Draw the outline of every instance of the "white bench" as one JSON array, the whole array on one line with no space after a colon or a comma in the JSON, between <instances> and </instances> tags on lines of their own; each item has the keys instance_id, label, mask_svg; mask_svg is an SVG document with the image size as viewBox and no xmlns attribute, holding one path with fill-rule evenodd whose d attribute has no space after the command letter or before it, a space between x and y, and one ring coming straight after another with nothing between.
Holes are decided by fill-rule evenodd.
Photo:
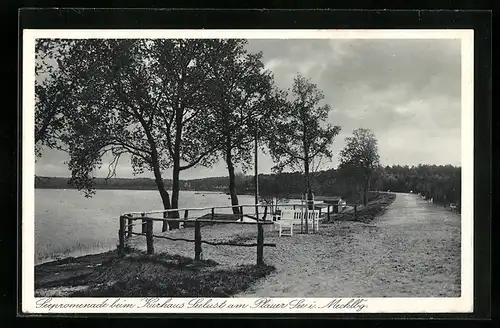
<instances>
[{"instance_id":1,"label":"white bench","mask_svg":"<svg viewBox=\"0 0 500 328\"><path fill-rule=\"evenodd\" d=\"M314 232L318 232L319 222L319 210L308 210L307 212L304 210L287 210L283 211L280 219L277 223L279 227L279 235L280 237L284 235L289 236L293 236L293 230L295 225L299 225L306 224L306 212L307 214L307 224ZM289 233L284 232L285 229L289 231Z\"/></svg>"}]
</instances>

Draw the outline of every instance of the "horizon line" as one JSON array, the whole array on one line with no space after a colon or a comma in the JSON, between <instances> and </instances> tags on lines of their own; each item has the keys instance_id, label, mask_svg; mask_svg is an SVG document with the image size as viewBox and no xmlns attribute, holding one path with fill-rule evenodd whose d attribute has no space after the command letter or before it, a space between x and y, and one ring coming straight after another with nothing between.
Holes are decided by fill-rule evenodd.
<instances>
[{"instance_id":1,"label":"horizon line","mask_svg":"<svg viewBox=\"0 0 500 328\"><path fill-rule=\"evenodd\" d=\"M432 166L441 167L450 166L456 168L461 168L461 165L445 164L424 164L410 165L406 164L404 165L398 164L389 165L380 166L384 168L389 167L407 167L411 168L421 166ZM102 179L147 179L154 180L154 177L139 177L135 176L121 177L112 177L108 178L104 176L97 176L93 178ZM213 178L226 178L230 176L226 175L217 175L215 176L207 176L195 178L179 179L181 181L185 181L202 179ZM40 178L71 178L71 176L54 176L36 175L33 176ZM331 168L329 169L323 170L316 172L311 172L312 174L321 172L330 171L334 170L335 172L339 168ZM303 172L295 171L293 172L283 172L277 174L292 174L296 173L303 174ZM274 173L259 173L259 175L275 175L278 173ZM244 174L244 176L248 176L253 177L255 174ZM174 180L171 178L163 178L163 180Z\"/></svg>"}]
</instances>

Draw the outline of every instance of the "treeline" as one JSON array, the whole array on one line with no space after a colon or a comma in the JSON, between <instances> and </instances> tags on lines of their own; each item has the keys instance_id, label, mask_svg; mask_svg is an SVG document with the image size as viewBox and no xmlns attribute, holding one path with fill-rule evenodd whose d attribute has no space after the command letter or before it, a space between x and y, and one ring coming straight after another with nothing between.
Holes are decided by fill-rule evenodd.
<instances>
[{"instance_id":1,"label":"treeline","mask_svg":"<svg viewBox=\"0 0 500 328\"><path fill-rule=\"evenodd\" d=\"M461 191L461 168L450 165L443 166L431 165L405 166L396 165L376 168L371 179L371 190L420 193L428 199L433 199L434 203L456 203L460 205ZM332 169L315 173L311 178L312 189L315 195L322 196L341 196L351 202L361 201L363 194L363 187L355 177L341 170ZM302 194L305 189L305 183L302 173L285 173L277 175L259 175L259 193L263 196L282 196ZM254 187L253 177L248 177L237 188L245 192L254 192Z\"/></svg>"},{"instance_id":2,"label":"treeline","mask_svg":"<svg viewBox=\"0 0 500 328\"><path fill-rule=\"evenodd\" d=\"M382 190L389 190L399 192L407 192L420 193L428 199L433 199L433 203L439 203L443 204L452 203L457 203L460 207L461 199L461 168L450 165L441 166L433 165L419 165L414 167L402 166L389 166L380 170L377 179L376 186Z\"/></svg>"},{"instance_id":3,"label":"treeline","mask_svg":"<svg viewBox=\"0 0 500 328\"><path fill-rule=\"evenodd\" d=\"M120 189L143 190L156 190L156 185L154 179L144 178L112 178L108 179L100 178L95 178L94 183L95 183L94 187L97 189ZM42 189L77 189L77 187L70 183L70 178L60 177L35 177L35 188ZM171 186L172 182L167 180L164 183Z\"/></svg>"},{"instance_id":4,"label":"treeline","mask_svg":"<svg viewBox=\"0 0 500 328\"><path fill-rule=\"evenodd\" d=\"M155 179L145 178L95 178L92 186L96 189L112 189L135 190L157 190ZM70 178L60 177L36 177L35 182L35 188L42 189L78 189L75 185L70 182ZM218 187L218 181L222 179L226 182L227 178L209 178L203 179L193 180L194 189L192 186L190 181L180 180L180 186L182 190L204 190L208 191L213 190L222 189L222 187ZM164 184L167 189L172 188L172 180L168 179L163 180Z\"/></svg>"},{"instance_id":5,"label":"treeline","mask_svg":"<svg viewBox=\"0 0 500 328\"><path fill-rule=\"evenodd\" d=\"M93 182L93 187L96 189L113 189L136 190L156 190L157 188L155 180L150 178L95 178ZM181 190L208 191L214 191L227 192L228 177L211 177L209 178L186 180L180 180L179 182ZM35 188L40 189L79 189L75 185L71 183L70 178L62 177L41 177L37 176L35 179ZM163 179L164 187L168 189L172 188L173 183L171 179ZM236 179L237 182L241 181L240 179Z\"/></svg>"},{"instance_id":6,"label":"treeline","mask_svg":"<svg viewBox=\"0 0 500 328\"><path fill-rule=\"evenodd\" d=\"M443 166L430 165L404 166L393 166L379 167L373 174L371 184L372 190L421 193L428 199L432 198L435 203L460 203L461 187L461 168L449 165ZM361 200L363 189L355 178L340 170L331 169L314 173L311 178L311 186L316 196L341 196L351 202ZM270 196L288 198L299 197L305 191L305 180L302 173L283 173L279 174L259 174L259 195L264 196ZM156 190L156 185L154 179L142 178L96 178L94 184L96 189L121 189L144 190ZM212 177L206 178L180 181L180 189L185 190L227 192L228 177ZM44 177L37 177L35 181L35 188L77 188L69 184L69 178ZM236 175L236 190L238 194L252 194L255 190L253 176L240 175ZM163 180L167 189L172 187L172 180Z\"/></svg>"}]
</instances>

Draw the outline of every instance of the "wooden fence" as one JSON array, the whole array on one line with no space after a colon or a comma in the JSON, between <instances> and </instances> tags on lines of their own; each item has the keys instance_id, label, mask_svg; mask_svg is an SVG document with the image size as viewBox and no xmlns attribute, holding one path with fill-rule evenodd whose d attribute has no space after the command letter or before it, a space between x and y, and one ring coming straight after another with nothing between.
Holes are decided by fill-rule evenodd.
<instances>
[{"instance_id":1,"label":"wooden fence","mask_svg":"<svg viewBox=\"0 0 500 328\"><path fill-rule=\"evenodd\" d=\"M241 222L244 218L248 218L256 220L257 218L249 213L253 210L258 216L258 208L263 208L263 218L267 218L268 213L272 217L276 215L275 210L279 208L290 207L294 209L307 206L306 204L296 203L297 204L289 203L284 204L273 205L267 204L257 204L259 205L252 204L229 206L222 206L199 208L186 208L180 209L158 210L143 212L131 212L124 214L132 217L136 220L135 216L140 215L144 218L142 232L145 233L146 215L175 213L179 218L182 211L184 220L180 220L176 218L164 218L163 221L172 222L187 222L191 223L194 222L194 217L189 215L190 211L207 211L211 212L203 217L208 217L212 220L216 219L216 209L231 209L235 207L239 209L240 220ZM331 217L335 212L333 210L337 205L328 204L324 203L321 207L316 204L314 209L320 210L319 211L320 218L325 213L329 222ZM250 208L245 213L244 208Z\"/></svg>"},{"instance_id":2,"label":"wooden fence","mask_svg":"<svg viewBox=\"0 0 500 328\"><path fill-rule=\"evenodd\" d=\"M274 223L270 221L247 222L222 220L200 219L180 219L174 220L181 222L194 222L194 239L178 238L174 238L161 235L155 235L153 231L153 221L165 221L166 219L155 218L143 216L139 217L134 217L123 215L120 218L119 241L119 253L124 255L125 251L126 238L133 235L146 236L147 255L154 254L154 246L153 242L155 238L165 239L173 241L181 241L194 243L194 256L195 260L201 260L202 244L206 244L216 246L228 246L251 247L256 247L257 251L257 265L263 265L263 251L264 247L276 247L275 243L264 243L264 234L263 225L271 225ZM257 243L252 243L215 242L211 242L202 240L201 227L201 223L224 224L234 224L253 225L257 226ZM145 231L140 233L134 232L132 227L139 224L134 224L134 220L140 220L146 224L140 223L139 225L145 226ZM175 221L170 219L170 221Z\"/></svg>"},{"instance_id":3,"label":"wooden fence","mask_svg":"<svg viewBox=\"0 0 500 328\"><path fill-rule=\"evenodd\" d=\"M147 254L154 254L154 238L156 238L194 243L194 259L201 260L202 244L206 244L216 246L220 245L244 247L256 247L257 251L257 265L263 265L263 247L276 247L275 243L264 243L264 238L263 225L273 225L277 215L276 211L278 208L291 207L295 210L298 207L305 207L306 203L295 204L289 203L285 204L271 205L269 204L226 206L203 208L192 208L161 210L144 212L132 212L121 215L119 219L119 253L124 255L125 251L126 239L134 235L145 236L146 238ZM232 224L257 225L257 243L250 243L211 242L202 240L201 228L203 224ZM194 225L194 239L178 238L174 238L161 235L155 235L153 232L153 225L154 221L171 222ZM217 218L219 214L216 213L216 209L227 209L239 207L239 215L228 214L233 217L238 216L238 220L221 220ZM326 217L329 222L332 219L333 209L336 205L328 204L322 204L322 207L314 206L319 210L320 216L326 213ZM189 212L200 211L209 211L209 213L201 217L190 217ZM161 214L165 215L174 212L178 217L167 217L157 218L151 216ZM141 226L141 232L134 232L133 226ZM263 219L259 219L259 208L263 208ZM243 218L249 218L254 220L251 222L244 222ZM244 208L250 208L245 215ZM255 216L249 214L253 209ZM179 217L183 211L183 218ZM269 216L269 220L265 219ZM142 221L137 223L134 221Z\"/></svg>"}]
</instances>

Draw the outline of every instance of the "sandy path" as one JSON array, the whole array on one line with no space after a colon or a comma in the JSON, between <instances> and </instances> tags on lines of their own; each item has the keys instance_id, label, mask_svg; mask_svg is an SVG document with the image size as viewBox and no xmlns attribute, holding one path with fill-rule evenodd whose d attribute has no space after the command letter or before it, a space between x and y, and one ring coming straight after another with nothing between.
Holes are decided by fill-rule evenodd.
<instances>
[{"instance_id":1,"label":"sandy path","mask_svg":"<svg viewBox=\"0 0 500 328\"><path fill-rule=\"evenodd\" d=\"M265 242L276 243L276 248L265 247L264 262L276 266L276 271L239 296L254 297L409 297L460 296L460 216L423 200L412 194L397 194L396 199L386 213L369 224L344 221L321 225L319 234L297 234L292 237L278 237L276 232L266 227ZM204 258L214 260L225 266L255 263L257 250L253 247L210 246L203 244ZM257 228L253 226L226 225L215 228L202 228L202 240L229 240L236 234L250 237L249 242L255 242ZM194 243L155 239L155 250L190 257L194 257ZM193 239L194 229L182 229L174 232L167 232L168 236ZM131 243L136 247L144 248L144 237L134 238Z\"/></svg>"},{"instance_id":2,"label":"sandy path","mask_svg":"<svg viewBox=\"0 0 500 328\"><path fill-rule=\"evenodd\" d=\"M397 194L396 199L386 213L369 224L350 222L338 222L328 227L321 227L322 239L302 245L302 241L319 237L313 235L288 238L279 249L285 250L280 258L276 258L277 252L268 251L268 260L277 267L277 271L252 289L239 296L256 297L319 297L323 296L348 297L382 297L393 296L405 297L460 296L460 217L436 205L430 204L411 194Z\"/></svg>"}]
</instances>

